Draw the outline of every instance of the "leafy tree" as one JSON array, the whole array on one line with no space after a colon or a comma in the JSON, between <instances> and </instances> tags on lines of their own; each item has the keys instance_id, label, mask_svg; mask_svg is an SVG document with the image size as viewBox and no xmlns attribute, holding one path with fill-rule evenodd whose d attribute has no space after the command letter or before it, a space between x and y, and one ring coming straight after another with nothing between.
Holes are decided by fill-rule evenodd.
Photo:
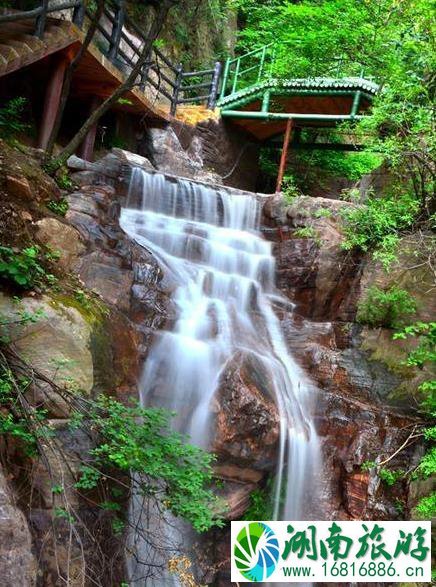
<instances>
[{"instance_id":1,"label":"leafy tree","mask_svg":"<svg viewBox=\"0 0 436 587\"><path fill-rule=\"evenodd\" d=\"M357 321L363 324L367 324L372 327L381 327L394 328L403 325L416 311L416 302L406 290L393 286L385 290L380 289L376 286L372 286L368 291L365 298L358 303Z\"/></svg>"},{"instance_id":2,"label":"leafy tree","mask_svg":"<svg viewBox=\"0 0 436 587\"><path fill-rule=\"evenodd\" d=\"M435 148L433 106L435 90L434 5L431 0L416 0L412 2L399 2L395 0L368 0L362 3L351 0L304 0L298 3L286 0L233 0L233 4L239 9L244 26L239 39L239 51L244 52L271 42L270 55L274 54L273 75L286 78L334 75L360 75L362 65L365 77L373 76L382 88L374 103L371 113L355 128L368 146L368 151L381 155L413 209L417 208L421 219L429 218L436 211L434 152ZM336 158L346 160L339 153Z\"/></svg>"}]
</instances>

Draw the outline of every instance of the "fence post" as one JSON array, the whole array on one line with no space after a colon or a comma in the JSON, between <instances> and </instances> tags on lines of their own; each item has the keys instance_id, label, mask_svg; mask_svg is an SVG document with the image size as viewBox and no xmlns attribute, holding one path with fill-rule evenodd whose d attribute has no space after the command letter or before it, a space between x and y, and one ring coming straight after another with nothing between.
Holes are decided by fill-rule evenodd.
<instances>
[{"instance_id":1,"label":"fence post","mask_svg":"<svg viewBox=\"0 0 436 587\"><path fill-rule=\"evenodd\" d=\"M42 39L44 35L46 21L47 13L49 2L49 0L43 0L41 8L42 8L42 12L39 15L36 20L35 33L34 33L38 38Z\"/></svg>"},{"instance_id":2,"label":"fence post","mask_svg":"<svg viewBox=\"0 0 436 587\"><path fill-rule=\"evenodd\" d=\"M261 53L260 63L259 68L258 77L257 81L260 82L262 76L265 59L267 46L264 46Z\"/></svg>"},{"instance_id":3,"label":"fence post","mask_svg":"<svg viewBox=\"0 0 436 587\"><path fill-rule=\"evenodd\" d=\"M177 74L176 72L175 86L172 99L171 106L171 110L170 110L172 117L176 114L178 99L182 83L183 75L183 67L181 63L176 68Z\"/></svg>"},{"instance_id":4,"label":"fence post","mask_svg":"<svg viewBox=\"0 0 436 587\"><path fill-rule=\"evenodd\" d=\"M73 12L72 20L75 25L79 27L77 28L82 28L84 20L85 15L85 11L84 0L82 0L79 5L74 7Z\"/></svg>"},{"instance_id":5,"label":"fence post","mask_svg":"<svg viewBox=\"0 0 436 587\"><path fill-rule=\"evenodd\" d=\"M232 94L235 93L236 90L239 73L240 67L241 57L239 57L236 62L236 66L235 69L233 82L232 87Z\"/></svg>"},{"instance_id":6,"label":"fence post","mask_svg":"<svg viewBox=\"0 0 436 587\"><path fill-rule=\"evenodd\" d=\"M220 95L220 99L222 99L225 95L228 78L229 74L230 64L230 59L229 57L226 61L224 71L221 89Z\"/></svg>"},{"instance_id":7,"label":"fence post","mask_svg":"<svg viewBox=\"0 0 436 587\"><path fill-rule=\"evenodd\" d=\"M210 92L208 101L207 106L208 109L212 110L215 108L217 100L219 84L221 73L222 66L220 62L216 62L214 68L212 79Z\"/></svg>"},{"instance_id":8,"label":"fence post","mask_svg":"<svg viewBox=\"0 0 436 587\"><path fill-rule=\"evenodd\" d=\"M108 57L112 62L116 59L121 38L122 30L124 22L125 16L125 4L124 0L120 0L115 10L111 36L109 52L108 53Z\"/></svg>"}]
</instances>

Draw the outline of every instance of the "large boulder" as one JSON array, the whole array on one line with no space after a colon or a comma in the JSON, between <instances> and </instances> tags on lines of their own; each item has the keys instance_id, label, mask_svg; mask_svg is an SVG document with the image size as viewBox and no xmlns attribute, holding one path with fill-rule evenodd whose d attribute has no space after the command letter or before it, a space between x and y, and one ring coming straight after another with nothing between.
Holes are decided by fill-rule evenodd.
<instances>
[{"instance_id":1,"label":"large boulder","mask_svg":"<svg viewBox=\"0 0 436 587\"><path fill-rule=\"evenodd\" d=\"M76 308L59 300L52 299L45 295L40 298L26 297L22 298L18 306L13 299L0 292L0 313L3 319L11 323L8 329L9 336L16 351L29 365L46 377L61 385L67 385L86 394L90 393L93 386L93 365L90 347L92 326ZM67 403L51 391L49 386L39 391L34 399L38 403L42 402L54 417L64 417L70 412ZM36 317L36 321L29 321L22 324L16 323L24 313Z\"/></svg>"},{"instance_id":2,"label":"large boulder","mask_svg":"<svg viewBox=\"0 0 436 587\"><path fill-rule=\"evenodd\" d=\"M3 587L33 587L36 583L36 560L32 553L32 539L26 519L21 510L16 506L12 491L8 484L2 469L0 468L0 582Z\"/></svg>"},{"instance_id":3,"label":"large boulder","mask_svg":"<svg viewBox=\"0 0 436 587\"><path fill-rule=\"evenodd\" d=\"M85 248L82 242L79 232L74 228L66 223L54 218L44 218L36 223L37 229L36 236L38 240L59 253L59 264L64 269L69 269L78 256L84 252Z\"/></svg>"},{"instance_id":4,"label":"large boulder","mask_svg":"<svg viewBox=\"0 0 436 587\"><path fill-rule=\"evenodd\" d=\"M266 366L260 359L253 354L241 352L236 352L221 375L215 408L217 411L215 440L213 448L220 458L238 465L260 470L270 470L275 465L275 455L279 434L279 416L275 402L274 393L271 383L271 375Z\"/></svg>"}]
</instances>

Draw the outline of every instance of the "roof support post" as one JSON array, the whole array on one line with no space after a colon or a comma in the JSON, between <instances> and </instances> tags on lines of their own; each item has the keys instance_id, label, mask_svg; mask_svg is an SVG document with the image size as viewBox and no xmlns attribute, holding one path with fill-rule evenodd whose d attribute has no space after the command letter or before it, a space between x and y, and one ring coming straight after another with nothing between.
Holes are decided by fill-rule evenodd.
<instances>
[{"instance_id":1,"label":"roof support post","mask_svg":"<svg viewBox=\"0 0 436 587\"><path fill-rule=\"evenodd\" d=\"M285 132L283 145L280 162L277 180L276 189L276 193L282 192L281 191L284 174L286 169L286 164L291 133L293 123L292 118L288 118Z\"/></svg>"},{"instance_id":2,"label":"roof support post","mask_svg":"<svg viewBox=\"0 0 436 587\"><path fill-rule=\"evenodd\" d=\"M54 57L50 65L52 69L45 94L42 118L41 120L38 139L38 147L44 150L47 148L48 143L56 118L60 100L65 74L69 61L67 55L62 55L58 57Z\"/></svg>"},{"instance_id":3,"label":"roof support post","mask_svg":"<svg viewBox=\"0 0 436 587\"><path fill-rule=\"evenodd\" d=\"M361 92L359 91L357 91L354 96L352 107L350 115L353 120L356 115L360 104Z\"/></svg>"},{"instance_id":4,"label":"roof support post","mask_svg":"<svg viewBox=\"0 0 436 587\"><path fill-rule=\"evenodd\" d=\"M92 161L93 154L95 141L97 130L97 122L90 129L86 135L80 147L80 151L79 156L83 159L87 161ZM94 96L92 100L89 115L93 113L101 103L101 99L95 96Z\"/></svg>"},{"instance_id":5,"label":"roof support post","mask_svg":"<svg viewBox=\"0 0 436 587\"><path fill-rule=\"evenodd\" d=\"M261 111L266 113L269 109L269 107L271 92L270 90L266 90L263 96Z\"/></svg>"}]
</instances>

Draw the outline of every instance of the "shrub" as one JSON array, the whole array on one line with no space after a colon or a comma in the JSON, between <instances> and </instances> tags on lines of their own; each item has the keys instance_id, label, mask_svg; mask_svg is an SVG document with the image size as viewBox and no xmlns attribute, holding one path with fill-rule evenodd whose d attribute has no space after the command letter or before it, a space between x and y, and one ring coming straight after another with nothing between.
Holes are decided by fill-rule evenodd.
<instances>
[{"instance_id":1,"label":"shrub","mask_svg":"<svg viewBox=\"0 0 436 587\"><path fill-rule=\"evenodd\" d=\"M418 213L419 204L416 199L408 195L397 198L370 198L365 205L351 210L346 209L341 212L344 222L343 228L345 239L342 245L343 249L348 250L356 249L364 252L375 250L376 257L387 267L395 258L395 252L398 242L398 232L407 228L411 227Z\"/></svg>"},{"instance_id":2,"label":"shrub","mask_svg":"<svg viewBox=\"0 0 436 587\"><path fill-rule=\"evenodd\" d=\"M59 200L50 200L47 204L47 208L48 208L53 212L58 215L64 217L69 209L69 205L66 199L63 198Z\"/></svg>"},{"instance_id":3,"label":"shrub","mask_svg":"<svg viewBox=\"0 0 436 587\"><path fill-rule=\"evenodd\" d=\"M396 482L403 478L404 478L404 471L400 470L391 470L386 468L382 468L377 472L380 478L385 484L389 486L393 486Z\"/></svg>"},{"instance_id":4,"label":"shrub","mask_svg":"<svg viewBox=\"0 0 436 587\"><path fill-rule=\"evenodd\" d=\"M317 234L316 230L312 227L303 227L295 230L294 235L295 237L300 238L316 238Z\"/></svg>"},{"instance_id":5,"label":"shrub","mask_svg":"<svg viewBox=\"0 0 436 587\"><path fill-rule=\"evenodd\" d=\"M421 499L416 508L416 512L421 519L429 520L436 516L436 492L432 492L431 494Z\"/></svg>"},{"instance_id":6,"label":"shrub","mask_svg":"<svg viewBox=\"0 0 436 587\"><path fill-rule=\"evenodd\" d=\"M43 257L38 246L34 245L18 251L8 247L0 247L0 278L10 282L14 285L26 290L49 283L50 285L55 280L54 276L46 272L41 263Z\"/></svg>"},{"instance_id":7,"label":"shrub","mask_svg":"<svg viewBox=\"0 0 436 587\"><path fill-rule=\"evenodd\" d=\"M368 291L365 299L358 304L357 321L362 324L366 324L372 327L382 327L393 328L403 326L406 321L416 312L416 303L413 298L407 291L394 286L386 290L382 290L376 286L371 286Z\"/></svg>"},{"instance_id":8,"label":"shrub","mask_svg":"<svg viewBox=\"0 0 436 587\"><path fill-rule=\"evenodd\" d=\"M6 139L10 139L27 128L26 124L22 122L22 115L26 103L26 99L22 97L16 97L6 103L4 107L0 109L0 136Z\"/></svg>"}]
</instances>

